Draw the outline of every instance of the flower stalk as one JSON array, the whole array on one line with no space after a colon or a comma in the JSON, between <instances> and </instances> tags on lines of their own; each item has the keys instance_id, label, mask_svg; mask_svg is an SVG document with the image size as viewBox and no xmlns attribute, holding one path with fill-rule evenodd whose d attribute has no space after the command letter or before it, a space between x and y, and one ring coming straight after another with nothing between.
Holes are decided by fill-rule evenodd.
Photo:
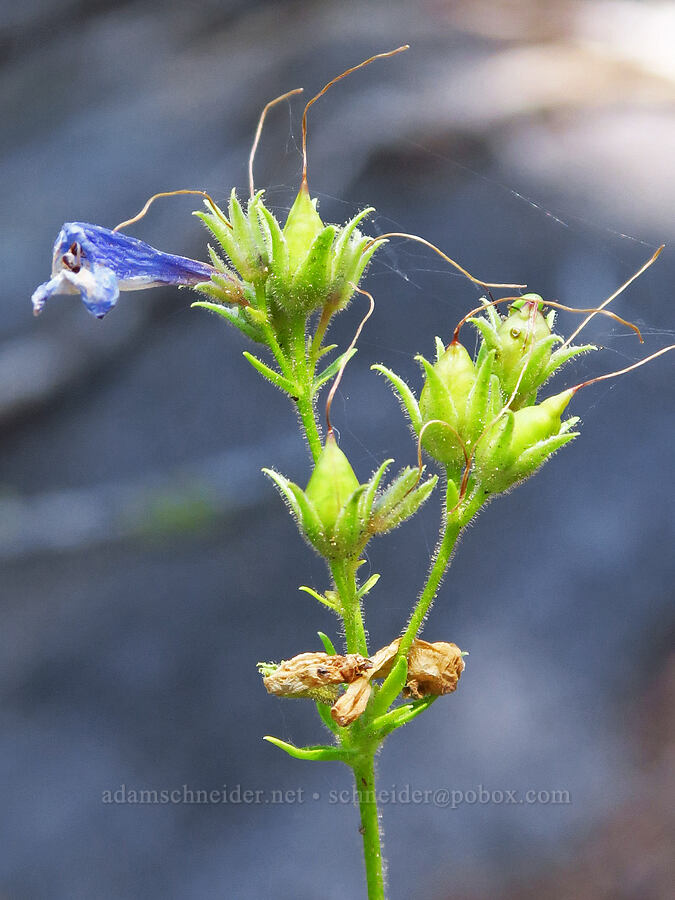
<instances>
[{"instance_id":1,"label":"flower stalk","mask_svg":"<svg viewBox=\"0 0 675 900\"><path fill-rule=\"evenodd\" d=\"M302 123L303 180L283 225L265 205L263 192L254 190L253 161L267 111L299 89L275 98L263 109L249 160L249 199L243 206L233 189L225 212L205 191L180 190L153 195L138 215L112 230L84 223L65 223L55 243L51 279L37 288L32 299L36 314L54 293L79 293L89 311L101 319L116 305L120 291L170 284L195 288L203 298L193 304L224 319L270 355L266 360L246 349L244 356L252 367L293 402L311 455L311 471L304 488L272 469L263 470L280 492L308 545L324 559L332 587L322 593L305 585L301 589L337 615L347 651L339 656L329 636L319 632L324 651L302 653L284 662L258 664L267 691L278 696L311 699L331 742L301 748L269 735L265 739L294 758L309 761L341 761L352 770L356 785L369 900L385 900L385 882L375 776L375 756L386 737L427 710L440 696L454 692L464 668L463 652L452 642L430 643L418 637L442 583L463 530L490 499L533 475L553 454L578 436L578 417L562 418L578 390L597 381L621 375L674 348L669 346L620 371L602 375L541 399L547 379L577 356L598 349L590 345L572 346L571 341L595 314L606 314L640 334L638 328L604 308L654 262L662 248L597 308L573 311L590 314L566 341L555 332L555 309L572 309L532 293L483 302L459 321L447 345L437 337L435 361L418 356L424 381L418 394L396 373L379 364L371 367L388 379L416 435L418 463L389 478L390 458L362 483L337 441L329 419L332 399L375 303L372 296L358 286L371 260L388 238L399 237L423 243L477 284L487 287L525 287L481 281L425 239L399 231L372 239L360 231L373 208L367 207L343 225L324 224L307 185L307 110L336 82L370 62L405 51L405 46L372 57L329 82L305 107ZM379 575L360 583L358 573L368 542L410 519L434 492L439 475L425 473L424 453L445 477L440 534L424 585L403 632L374 654L369 651L363 606ZM165 253L118 231L140 220L156 197L189 193L203 196L207 209L197 213L216 244L209 249L210 264ZM368 295L371 305L348 348L326 363L320 362L337 348L325 343L333 317L348 307L356 293ZM465 322L473 325L479 341L473 356L458 338ZM321 390L332 382L326 405L325 438L317 420L316 405ZM504 316L495 307L511 303Z\"/></svg>"}]
</instances>

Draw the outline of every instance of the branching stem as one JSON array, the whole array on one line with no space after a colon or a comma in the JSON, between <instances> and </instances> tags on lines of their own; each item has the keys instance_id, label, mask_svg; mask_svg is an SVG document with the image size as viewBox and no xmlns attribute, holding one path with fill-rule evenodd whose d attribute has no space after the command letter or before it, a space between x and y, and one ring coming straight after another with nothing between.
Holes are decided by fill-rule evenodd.
<instances>
[{"instance_id":1,"label":"branching stem","mask_svg":"<svg viewBox=\"0 0 675 900\"><path fill-rule=\"evenodd\" d=\"M406 655L418 633L437 594L446 571L450 564L455 546L463 528L477 512L485 499L483 492L479 490L446 514L440 539L428 577L399 645L399 656ZM447 486L445 503L448 507Z\"/></svg>"}]
</instances>

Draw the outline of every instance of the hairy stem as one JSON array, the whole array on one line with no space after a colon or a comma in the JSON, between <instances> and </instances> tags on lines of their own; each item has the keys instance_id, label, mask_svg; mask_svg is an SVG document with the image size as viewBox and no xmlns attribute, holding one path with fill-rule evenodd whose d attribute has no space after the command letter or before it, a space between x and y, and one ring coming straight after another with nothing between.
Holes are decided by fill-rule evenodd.
<instances>
[{"instance_id":1,"label":"hairy stem","mask_svg":"<svg viewBox=\"0 0 675 900\"><path fill-rule=\"evenodd\" d=\"M322 443L315 416L314 406L312 401L309 397L307 392L303 391L297 398L297 408L305 433L306 437L314 462L318 461L322 448Z\"/></svg>"},{"instance_id":2,"label":"hairy stem","mask_svg":"<svg viewBox=\"0 0 675 900\"><path fill-rule=\"evenodd\" d=\"M372 751L360 761L353 765L361 820L360 831L363 838L364 856L368 895L368 900L385 900L384 881L384 871L381 844L380 826L375 786L374 755Z\"/></svg>"},{"instance_id":3,"label":"hairy stem","mask_svg":"<svg viewBox=\"0 0 675 900\"><path fill-rule=\"evenodd\" d=\"M322 449L322 441L316 418L313 397L313 383L315 371L315 363L308 358L306 342L305 320L301 318L293 325L291 340L291 347L293 371L298 393L296 401L298 411L313 460L317 461Z\"/></svg>"},{"instance_id":4,"label":"hairy stem","mask_svg":"<svg viewBox=\"0 0 675 900\"><path fill-rule=\"evenodd\" d=\"M435 598L445 573L450 563L455 546L462 530L483 504L485 497L482 491L476 491L473 495L445 516L440 539L428 577L399 646L399 655L406 655L413 641L416 637Z\"/></svg>"},{"instance_id":5,"label":"hairy stem","mask_svg":"<svg viewBox=\"0 0 675 900\"><path fill-rule=\"evenodd\" d=\"M329 303L323 307L312 342L309 355L311 362L315 366L320 354L322 343L331 319L333 315L333 310Z\"/></svg>"},{"instance_id":6,"label":"hairy stem","mask_svg":"<svg viewBox=\"0 0 675 900\"><path fill-rule=\"evenodd\" d=\"M348 653L358 653L364 656L368 656L368 650L365 630L360 603L357 593L354 564L348 561L338 561L330 564L331 571L340 600L340 609L343 620Z\"/></svg>"},{"instance_id":7,"label":"hairy stem","mask_svg":"<svg viewBox=\"0 0 675 900\"><path fill-rule=\"evenodd\" d=\"M374 757L377 746L357 722L340 740L343 745L347 745L359 755L352 765L359 801L368 894L368 900L385 900L384 877L379 818L375 788ZM312 396L313 383L318 353L331 316L323 315L312 345L308 350L304 321L296 324L291 339L292 368L297 389L297 409L315 463L322 450L322 442L316 419ZM339 598L339 611L343 620L347 652L368 656L368 647L360 601L357 595L356 576L356 562L352 559L330 560L330 569Z\"/></svg>"}]
</instances>

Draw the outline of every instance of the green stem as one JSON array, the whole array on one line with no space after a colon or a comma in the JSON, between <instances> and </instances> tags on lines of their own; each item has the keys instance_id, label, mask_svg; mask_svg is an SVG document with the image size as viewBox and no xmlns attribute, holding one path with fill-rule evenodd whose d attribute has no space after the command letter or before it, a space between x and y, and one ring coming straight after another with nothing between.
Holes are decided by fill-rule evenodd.
<instances>
[{"instance_id":1,"label":"green stem","mask_svg":"<svg viewBox=\"0 0 675 900\"><path fill-rule=\"evenodd\" d=\"M358 752L357 760L352 764L358 794L369 900L385 900L383 867L378 810L375 789L374 756L377 746L359 724L355 723L340 739L341 744ZM269 345L285 375L284 366L292 371L291 380L296 384L298 413L315 463L322 452L322 441L316 419L313 398L313 387L317 358L330 317L324 310L311 347L307 347L304 318L293 324L286 356L272 333ZM356 562L352 559L342 559L329 562L331 572L339 598L339 611L343 620L347 651L368 657L368 647L361 606L356 584Z\"/></svg>"},{"instance_id":2,"label":"green stem","mask_svg":"<svg viewBox=\"0 0 675 900\"><path fill-rule=\"evenodd\" d=\"M364 656L368 656L368 648L360 601L357 595L354 564L347 561L337 561L330 564L331 571L340 600L341 614L343 619L348 653L358 653Z\"/></svg>"},{"instance_id":3,"label":"green stem","mask_svg":"<svg viewBox=\"0 0 675 900\"><path fill-rule=\"evenodd\" d=\"M361 823L360 829L363 839L368 896L368 900L385 900L383 865L380 832L380 827L375 788L374 754L371 752L358 763L354 763L353 767L359 804Z\"/></svg>"},{"instance_id":4,"label":"green stem","mask_svg":"<svg viewBox=\"0 0 675 900\"><path fill-rule=\"evenodd\" d=\"M317 425L313 403L309 396L307 391L298 394L296 405L305 433L314 462L318 460L322 450L322 441Z\"/></svg>"},{"instance_id":5,"label":"green stem","mask_svg":"<svg viewBox=\"0 0 675 900\"><path fill-rule=\"evenodd\" d=\"M293 325L290 339L294 377L298 390L296 402L297 408L314 461L317 461L322 449L322 441L316 419L313 398L313 384L315 365L308 357L306 343L305 318L299 318Z\"/></svg>"},{"instance_id":6,"label":"green stem","mask_svg":"<svg viewBox=\"0 0 675 900\"><path fill-rule=\"evenodd\" d=\"M315 368L319 357L323 340L334 312L333 308L328 303L323 307L311 345L309 356L311 363Z\"/></svg>"},{"instance_id":7,"label":"green stem","mask_svg":"<svg viewBox=\"0 0 675 900\"><path fill-rule=\"evenodd\" d=\"M283 375L292 382L293 380L293 372L285 355L278 341L274 330L267 319L262 324L262 328L265 339ZM268 307L264 284L255 286L256 302L256 308L261 312L268 316Z\"/></svg>"},{"instance_id":8,"label":"green stem","mask_svg":"<svg viewBox=\"0 0 675 900\"><path fill-rule=\"evenodd\" d=\"M461 531L481 506L485 499L482 491L476 491L471 497L464 501L452 512L446 515L441 534L441 539L436 551L433 563L418 602L411 616L399 646L399 655L406 655L413 641L416 637L435 598L445 573L450 563L453 551ZM447 506L447 494L445 502Z\"/></svg>"}]
</instances>

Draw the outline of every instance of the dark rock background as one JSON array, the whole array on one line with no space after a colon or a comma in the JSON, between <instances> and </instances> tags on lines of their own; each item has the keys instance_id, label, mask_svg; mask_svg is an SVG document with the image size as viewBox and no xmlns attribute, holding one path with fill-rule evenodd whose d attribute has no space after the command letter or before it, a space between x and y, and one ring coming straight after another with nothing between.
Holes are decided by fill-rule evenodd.
<instances>
[{"instance_id":1,"label":"dark rock background","mask_svg":"<svg viewBox=\"0 0 675 900\"><path fill-rule=\"evenodd\" d=\"M484 279L522 280L546 296L583 307L601 301L674 233L675 70L672 63L673 3L303 2L35 2L0 9L2 229L2 316L0 320L0 784L0 896L18 900L93 898L339 898L363 896L357 813L349 803L330 804L329 790L350 788L348 773L335 766L303 766L259 740L267 732L302 744L322 734L312 709L265 695L254 664L316 647L318 627L335 634L334 621L296 586L327 586L322 566L306 549L259 467L270 463L300 481L307 477L307 458L286 402L246 366L241 337L189 304L189 294L172 290L125 295L105 322L93 321L73 297L53 301L39 321L30 316L29 294L48 274L53 240L64 219L116 225L156 190L203 187L223 201L233 185L245 190L248 149L260 108L279 92L303 84L310 95L338 72L372 53L410 41L412 52L348 78L313 108L310 117L310 182L326 221L341 221L366 203L377 206L372 233L397 229L422 233ZM673 625L672 360L665 357L625 378L592 387L575 401L584 435L533 480L488 508L465 537L425 635L455 641L472 652L459 692L389 741L379 761L382 788L570 791L566 805L468 804L453 810L426 803L383 806L392 899L460 897L553 896L571 866L580 897L666 898L672 835L654 810L658 839L627 841L635 808L649 821L652 799L672 786L672 751L658 755L660 780L645 776L638 750L673 712L663 696ZM434 334L446 335L478 294L423 247L393 241L367 275L378 304L333 408L342 443L362 477L386 455L410 463L415 451L394 399L368 365L381 360L419 384L415 352L431 353ZM670 249L614 306L645 330L645 346L600 316L587 331L608 350L567 373L567 383L623 366L672 341L673 256ZM366 606L373 646L396 635L421 584L438 525L432 502L411 524L372 546L368 565L384 575ZM298 183L300 103L271 114L256 163L257 180L280 211L289 206ZM103 804L104 790L148 789L305 791L304 802L153 805ZM133 233L169 251L203 257L205 240L186 198L158 203ZM361 314L359 301L334 327L337 340L348 342ZM625 837L619 851L607 852L606 830Z\"/></svg>"}]
</instances>

